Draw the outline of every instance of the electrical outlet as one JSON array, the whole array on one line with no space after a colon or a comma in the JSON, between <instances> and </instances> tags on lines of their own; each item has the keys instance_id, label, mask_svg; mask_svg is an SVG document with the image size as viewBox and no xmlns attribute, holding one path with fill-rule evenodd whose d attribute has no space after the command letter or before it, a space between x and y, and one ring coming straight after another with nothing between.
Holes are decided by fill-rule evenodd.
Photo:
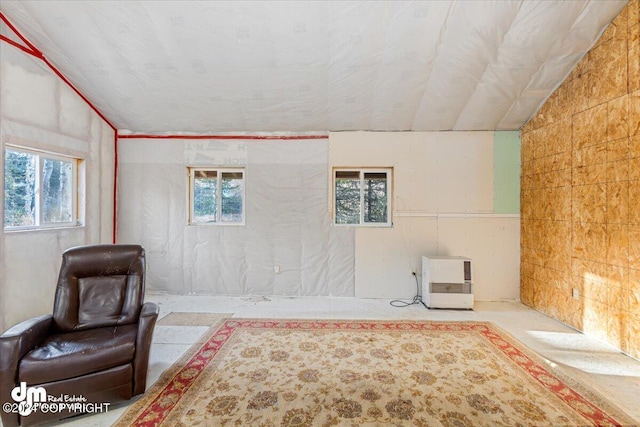
<instances>
[{"instance_id":1,"label":"electrical outlet","mask_svg":"<svg viewBox=\"0 0 640 427\"><path fill-rule=\"evenodd\" d=\"M577 288L573 288L572 291L572 297L575 299L579 299L579 290Z\"/></svg>"},{"instance_id":2,"label":"electrical outlet","mask_svg":"<svg viewBox=\"0 0 640 427\"><path fill-rule=\"evenodd\" d=\"M274 273L279 274L280 272L280 266L278 265L274 265L273 269Z\"/></svg>"},{"instance_id":3,"label":"electrical outlet","mask_svg":"<svg viewBox=\"0 0 640 427\"><path fill-rule=\"evenodd\" d=\"M412 268L411 267L409 273L410 275L414 275L416 274L414 269Z\"/></svg>"}]
</instances>

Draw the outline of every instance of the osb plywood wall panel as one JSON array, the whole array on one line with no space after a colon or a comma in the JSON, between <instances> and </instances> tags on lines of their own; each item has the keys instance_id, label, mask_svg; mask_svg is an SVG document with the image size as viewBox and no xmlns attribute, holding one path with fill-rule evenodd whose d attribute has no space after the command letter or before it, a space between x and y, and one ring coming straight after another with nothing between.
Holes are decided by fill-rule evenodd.
<instances>
[{"instance_id":1,"label":"osb plywood wall panel","mask_svg":"<svg viewBox=\"0 0 640 427\"><path fill-rule=\"evenodd\" d=\"M521 298L524 303L591 335L596 336L635 357L640 357L640 22L639 14L640 0L633 0L607 29L597 43L533 118L522 128L521 243Z\"/></svg>"}]
</instances>

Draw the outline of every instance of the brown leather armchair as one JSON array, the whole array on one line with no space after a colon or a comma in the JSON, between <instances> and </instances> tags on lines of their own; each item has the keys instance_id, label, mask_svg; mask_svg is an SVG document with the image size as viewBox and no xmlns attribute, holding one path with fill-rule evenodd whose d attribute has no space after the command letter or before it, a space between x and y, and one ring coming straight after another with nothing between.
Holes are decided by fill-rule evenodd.
<instances>
[{"instance_id":1,"label":"brown leather armchair","mask_svg":"<svg viewBox=\"0 0 640 427\"><path fill-rule=\"evenodd\" d=\"M4 427L32 425L79 414L74 411L48 412L36 411L24 417L14 412L16 404L11 395L12 390L23 382L29 387L39 386L45 389L48 398L65 399L69 396L82 397L85 403L110 403L128 399L145 391L150 345L159 310L155 303L143 303L145 283L145 251L140 245L96 245L71 248L64 253L54 301L53 315L45 315L25 321L11 328L0 336L0 402L11 411L0 410Z\"/></svg>"}]
</instances>

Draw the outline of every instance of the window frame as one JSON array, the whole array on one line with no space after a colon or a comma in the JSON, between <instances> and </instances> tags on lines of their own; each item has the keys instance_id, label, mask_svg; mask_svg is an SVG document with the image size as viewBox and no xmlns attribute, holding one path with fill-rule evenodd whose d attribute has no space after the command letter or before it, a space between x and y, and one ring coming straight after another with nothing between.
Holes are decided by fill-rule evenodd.
<instances>
[{"instance_id":1,"label":"window frame","mask_svg":"<svg viewBox=\"0 0 640 427\"><path fill-rule=\"evenodd\" d=\"M332 170L332 176L331 180L332 184L332 222L333 226L346 227L393 227L392 211L393 175L393 167L334 167ZM359 173L360 185L360 208L359 223L347 224L340 224L336 222L336 176L338 172L355 172ZM382 173L386 174L387 180L387 205L386 222L364 222L365 215L364 192L365 192L364 177L366 173Z\"/></svg>"},{"instance_id":2,"label":"window frame","mask_svg":"<svg viewBox=\"0 0 640 427\"><path fill-rule=\"evenodd\" d=\"M237 168L221 167L187 167L188 181L188 212L187 225L194 226L244 226L246 222L246 168L242 167ZM195 199L195 179L197 171L210 172L216 172L217 183L216 188L216 221L200 222L194 221ZM221 183L223 173L242 173L242 221L233 222L227 221L222 221L222 187Z\"/></svg>"},{"instance_id":3,"label":"window frame","mask_svg":"<svg viewBox=\"0 0 640 427\"><path fill-rule=\"evenodd\" d=\"M8 151L33 155L35 158L35 166L37 179L35 181L35 216L33 225L11 226L7 225L4 221L4 204L3 207L3 231L7 232L54 229L59 228L71 228L83 226L80 211L80 186L80 177L81 165L85 159L74 156L9 144L5 144L3 148L3 186L6 179L6 169L4 163L6 160ZM71 191L71 207L72 217L70 221L60 222L43 223L44 213L42 168L45 160L51 160L71 163L72 168ZM5 200L7 195L5 190L3 193Z\"/></svg>"}]
</instances>

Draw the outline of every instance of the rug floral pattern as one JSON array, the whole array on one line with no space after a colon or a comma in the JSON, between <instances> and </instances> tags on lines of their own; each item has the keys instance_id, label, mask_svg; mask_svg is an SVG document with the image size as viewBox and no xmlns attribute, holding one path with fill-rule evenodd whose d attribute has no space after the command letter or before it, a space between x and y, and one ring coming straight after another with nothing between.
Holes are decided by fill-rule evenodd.
<instances>
[{"instance_id":1,"label":"rug floral pattern","mask_svg":"<svg viewBox=\"0 0 640 427\"><path fill-rule=\"evenodd\" d=\"M232 319L225 321L195 353L187 355L175 370L165 377L123 415L118 425L217 426L227 425L264 426L412 425L417 426L541 426L630 425L633 421L590 391L551 371L542 361L490 323L448 322L268 321Z\"/></svg>"}]
</instances>

